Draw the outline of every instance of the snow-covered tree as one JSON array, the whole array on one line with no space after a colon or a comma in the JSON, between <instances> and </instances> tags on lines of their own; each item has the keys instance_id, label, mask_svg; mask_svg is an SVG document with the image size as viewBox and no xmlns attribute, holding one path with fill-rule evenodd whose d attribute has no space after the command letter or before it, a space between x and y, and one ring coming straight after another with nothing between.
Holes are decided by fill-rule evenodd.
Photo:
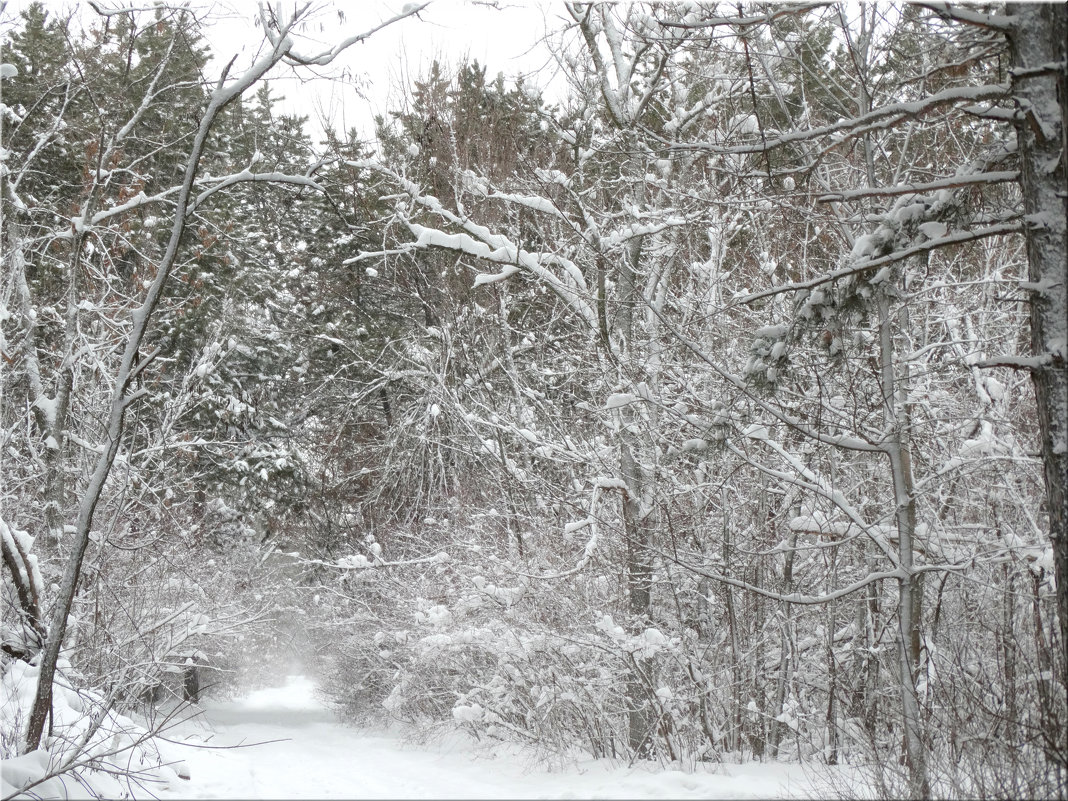
<instances>
[{"instance_id":1,"label":"snow-covered tree","mask_svg":"<svg viewBox=\"0 0 1068 801\"><path fill-rule=\"evenodd\" d=\"M167 485L176 464L202 444L189 441L186 417L206 405L205 379L240 342L223 338L228 309L210 310L209 320L188 326L199 303L215 300L249 270L249 253L219 254L221 219L211 213L212 203L235 186L264 183L320 191L313 174L315 163L287 145L288 158L271 152L269 170L256 169L259 154L244 154L220 137L227 112L276 65L325 64L370 32L348 38L331 51L306 53L294 32L302 16L264 8L262 56L233 76L227 67L212 85L201 74L207 62L200 40L200 20L185 8L100 12L81 29L77 17L50 19L42 6L33 5L5 49L3 206L4 226L4 382L5 492L4 563L24 625L4 652L35 664L39 676L20 749L32 752L42 743L61 651L81 628L74 608L87 588L100 587L116 552L143 549L165 538L170 506L183 487ZM129 637L106 626L99 632L141 649L154 632L179 620L179 640L204 629L203 615L184 615L195 603L168 614L161 607L197 590L197 577L155 597L139 596L125 614L135 624ZM171 636L162 651L147 654L150 664L181 646ZM240 419L243 401L230 395L227 411ZM255 300L245 291L237 295L246 315ZM420 11L411 6L371 31ZM94 600L109 607L119 602L105 593ZM42 598L41 571L54 589ZM275 469L285 471L284 458L271 453ZM138 574L163 566L151 559Z\"/></svg>"},{"instance_id":2,"label":"snow-covered tree","mask_svg":"<svg viewBox=\"0 0 1068 801\"><path fill-rule=\"evenodd\" d=\"M688 725L706 749L750 747L759 754L802 735L830 761L868 746L883 754L902 744L908 761L903 787L921 794L943 779L957 733L932 745L933 732L945 721L935 700L980 691L960 656L940 652L946 604L963 602L965 583L981 575L999 606L1024 576L1036 575L1039 618L1053 619L1043 527L1030 510L1037 489L1032 397L1012 373L1026 322L1001 302L998 288L1023 267L1016 148L999 121L1008 90L993 54L1006 52L1004 36L940 18L920 8L758 7L727 15L687 4L618 7L575 4L567 7L572 48L560 54L572 91L562 107L542 112L561 143L528 169L499 173L488 163L457 168L447 154L466 151L455 135L428 175L413 168L423 149L402 137L391 144L396 159L354 159L351 167L381 178L396 204L388 221L397 238L353 258L372 267L443 251L473 271L472 302L495 291L511 309L536 288L553 301L569 350L538 353L566 372L593 437L555 431L533 402L494 408L494 436L476 435L515 492L560 498L583 512L558 522L566 538L590 531L566 591L579 598L601 567L621 575L618 596L597 603L624 622L617 645L654 630L680 637L671 659L623 646L617 682L630 710L599 730L624 723L629 750L674 753ZM521 397L553 399L523 366L527 344L508 349L504 339L494 360ZM1058 655L1045 634L1012 645L1013 659L1038 671ZM1004 483L977 506L968 489L973 476L988 482L1009 465ZM1023 737L1047 742L1064 710L1056 704ZM447 92L447 82L433 76L419 87L420 104ZM455 330L430 351L454 365ZM1062 753L1039 745L1034 754L1056 773ZM707 633L719 627L731 645L713 657ZM566 473L544 459L553 452L574 461ZM484 424L467 402L457 406L468 424ZM891 708L898 710L889 737L882 724ZM986 659L1007 645L985 639ZM457 445L456 430L442 431L440 442ZM465 341L489 333L485 324L470 329ZM1042 708L1043 689L1023 705ZM1026 715L1013 711L1017 733Z\"/></svg>"}]
</instances>

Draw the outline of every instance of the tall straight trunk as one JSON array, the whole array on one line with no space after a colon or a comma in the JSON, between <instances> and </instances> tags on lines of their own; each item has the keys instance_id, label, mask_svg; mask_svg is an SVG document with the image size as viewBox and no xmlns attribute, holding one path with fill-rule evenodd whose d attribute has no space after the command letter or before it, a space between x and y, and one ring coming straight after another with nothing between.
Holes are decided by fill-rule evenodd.
<instances>
[{"instance_id":1,"label":"tall straight trunk","mask_svg":"<svg viewBox=\"0 0 1068 801\"><path fill-rule=\"evenodd\" d=\"M916 686L919 664L921 638L919 628L922 592L914 566L914 541L916 529L915 491L911 468L908 413L906 406L907 381L896 374L893 323L890 312L890 301L885 290L880 289L877 294L880 338L880 355L884 411L889 434L884 443L891 470L898 544L898 562L902 576L898 580L899 593L897 638L899 671L898 679L904 734L905 761L908 771L910 796L929 798L930 792L919 702Z\"/></svg>"},{"instance_id":2,"label":"tall straight trunk","mask_svg":"<svg viewBox=\"0 0 1068 801\"><path fill-rule=\"evenodd\" d=\"M637 626L642 627L648 623L650 613L652 569L648 539L650 522L639 493L645 490L645 474L636 460L632 449L636 444L629 441L629 434L622 433L624 440L620 447L622 472L627 488L623 503L629 611ZM655 711L650 698L654 666L651 658L635 657L631 677L627 683L628 735L629 747L635 756L647 756L651 751L651 740L655 724Z\"/></svg>"},{"instance_id":3,"label":"tall straight trunk","mask_svg":"<svg viewBox=\"0 0 1068 801\"><path fill-rule=\"evenodd\" d=\"M1037 674L1035 684L1039 700L1039 729L1044 753L1048 764L1061 774L1062 778L1068 773L1068 765L1065 761L1064 734L1065 726L1058 713L1063 706L1054 696L1055 690L1052 667L1052 649L1044 631L1041 605L1042 578L1032 573L1031 603L1032 619Z\"/></svg>"},{"instance_id":4,"label":"tall straight trunk","mask_svg":"<svg viewBox=\"0 0 1068 801\"><path fill-rule=\"evenodd\" d=\"M648 467L649 448L637 429L644 422L639 410L627 406L621 412L618 436L621 476L626 488L623 500L623 517L626 552L626 568L629 611L636 627L643 629L649 624L651 609L653 534L656 529L654 488L655 470ZM643 240L638 236L628 244L615 272L618 288L618 297L614 317L615 331L618 335L620 364L630 367L635 362L637 311L645 306L639 278L643 255ZM651 699L656 667L652 658L636 658L627 684L628 736L630 749L635 756L644 757L651 754L656 724L656 709ZM627 379L624 370L620 370L621 383Z\"/></svg>"},{"instance_id":5,"label":"tall straight trunk","mask_svg":"<svg viewBox=\"0 0 1068 801\"><path fill-rule=\"evenodd\" d=\"M782 603L783 624L780 633L780 655L777 673L777 683L773 711L777 718L783 715L790 680L793 633L793 610L790 604ZM790 594L793 590L793 565L797 542L797 531L791 533L785 556L783 574L783 594ZM778 757L782 739L788 734L789 728L786 723L776 719L771 727L770 738L770 749L773 757Z\"/></svg>"},{"instance_id":6,"label":"tall straight trunk","mask_svg":"<svg viewBox=\"0 0 1068 801\"><path fill-rule=\"evenodd\" d=\"M1038 359L1031 373L1035 388L1054 565L1061 644L1061 670L1068 664L1068 497L1068 295L1068 151L1068 12L1064 3L1012 5L1011 10L1012 27L1009 36L1013 59L1013 92L1018 107L1017 131L1029 276L1032 353Z\"/></svg>"},{"instance_id":7,"label":"tall straight trunk","mask_svg":"<svg viewBox=\"0 0 1068 801\"><path fill-rule=\"evenodd\" d=\"M838 764L838 749L839 741L837 720L838 714L837 703L838 683L838 666L834 648L837 603L833 600L826 606L825 642L828 676L828 693L826 715L827 739L826 764L831 765ZM832 588L838 586L837 547L830 550L830 580Z\"/></svg>"},{"instance_id":8,"label":"tall straight trunk","mask_svg":"<svg viewBox=\"0 0 1068 801\"><path fill-rule=\"evenodd\" d=\"M1017 700L1017 680L1016 661L1017 649L1015 635L1015 602L1014 574L1012 566L1006 564L1003 568L1004 583L1003 600L1003 617L1001 630L999 634L999 643L1002 653L1004 696L1005 738L1009 749L1017 748L1017 726L1019 719Z\"/></svg>"},{"instance_id":9,"label":"tall straight trunk","mask_svg":"<svg viewBox=\"0 0 1068 801\"><path fill-rule=\"evenodd\" d=\"M731 648L731 695L729 707L733 716L732 725L729 730L728 750L735 752L740 751L743 720L744 697L737 614L735 609L733 587L727 583L723 588ZM723 497L724 522L722 533L722 557L725 575L731 575L731 522L727 510L725 491Z\"/></svg>"}]
</instances>

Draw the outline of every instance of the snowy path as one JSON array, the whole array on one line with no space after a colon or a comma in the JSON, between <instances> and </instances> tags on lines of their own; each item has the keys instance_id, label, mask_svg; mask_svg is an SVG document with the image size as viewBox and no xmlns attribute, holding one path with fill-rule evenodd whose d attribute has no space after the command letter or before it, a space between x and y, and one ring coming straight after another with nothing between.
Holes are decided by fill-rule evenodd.
<instances>
[{"instance_id":1,"label":"snowy path","mask_svg":"<svg viewBox=\"0 0 1068 801\"><path fill-rule=\"evenodd\" d=\"M588 761L556 771L530 766L528 760L514 754L478 755L462 746L419 749L390 736L376 736L342 725L316 698L312 682L301 676L291 676L284 687L256 691L242 701L206 704L205 714L214 733L204 723L186 724L185 733L195 731L195 740L209 739L211 747L264 743L255 747L203 749L177 747L178 754L190 768L191 780L158 795L162 798L326 799L399 798L748 798L804 797L814 792L798 766L771 765L717 766L717 773L685 774L681 772L613 766L606 760Z\"/></svg>"}]
</instances>

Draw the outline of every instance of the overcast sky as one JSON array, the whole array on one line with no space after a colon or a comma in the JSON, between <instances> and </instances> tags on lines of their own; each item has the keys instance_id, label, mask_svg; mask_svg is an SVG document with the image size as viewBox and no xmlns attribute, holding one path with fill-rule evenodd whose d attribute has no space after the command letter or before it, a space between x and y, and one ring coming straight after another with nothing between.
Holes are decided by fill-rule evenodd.
<instances>
[{"instance_id":1,"label":"overcast sky","mask_svg":"<svg viewBox=\"0 0 1068 801\"><path fill-rule=\"evenodd\" d=\"M329 68L299 70L305 80L298 80L293 72L279 66L272 74L272 92L285 96L284 111L310 117L309 133L318 138L318 122L324 115L339 132L355 127L369 137L373 132L373 117L397 105L397 86L423 76L434 59L455 66L467 57L487 66L490 77L502 72L511 77L520 74L532 76L530 81L543 89L551 81L553 61L541 42L547 22L565 13L559 0L434 0L419 14L389 26L361 44L353 46ZM408 0L311 0L312 12L300 32L301 52L323 51L346 37L369 30L402 10ZM215 59L206 76L213 79L232 56L238 55L234 70L251 63L263 42L257 0L189 0L191 7L208 13L215 22L207 32ZM45 7L62 17L73 7L81 11L86 21L94 14L85 0L44 0ZM3 21L12 22L31 0L0 1ZM149 7L154 0L96 0L104 8ZM286 0L269 4L289 11L308 0ZM318 72L319 79L308 79Z\"/></svg>"},{"instance_id":2,"label":"overcast sky","mask_svg":"<svg viewBox=\"0 0 1068 801\"><path fill-rule=\"evenodd\" d=\"M396 105L397 86L425 74L434 58L454 66L466 57L488 66L489 76L527 74L529 81L543 88L550 79L554 66L548 52L541 43L547 21L564 13L559 4L546 0L498 0L489 3L472 0L434 0L418 16L399 21L352 48L332 68L318 70L323 78L304 82L281 71L272 85L273 92L286 96L285 110L309 116L314 129L319 116L326 115L341 132L355 126L370 136L374 116ZM357 3L316 3L316 12L301 32L304 51L314 51L316 43L323 49L341 39L369 29L397 13L406 3L369 0ZM262 38L256 22L258 13L255 3L223 0L215 5L215 13L222 17L208 36L220 62L240 51L239 63L253 58ZM300 72L306 76L312 73L305 67ZM357 84L365 97L356 92Z\"/></svg>"}]
</instances>

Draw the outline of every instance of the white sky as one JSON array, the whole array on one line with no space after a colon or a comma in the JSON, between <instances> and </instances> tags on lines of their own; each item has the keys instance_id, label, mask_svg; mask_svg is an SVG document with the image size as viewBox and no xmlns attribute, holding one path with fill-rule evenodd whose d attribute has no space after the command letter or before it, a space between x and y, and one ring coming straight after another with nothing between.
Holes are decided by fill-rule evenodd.
<instances>
[{"instance_id":1,"label":"white sky","mask_svg":"<svg viewBox=\"0 0 1068 801\"><path fill-rule=\"evenodd\" d=\"M533 76L527 81L545 89L555 71L555 63L541 42L548 21L565 13L558 0L433 0L418 18L412 17L393 24L362 43L353 46L329 68L301 68L302 80L283 66L273 70L271 83L273 94L286 97L281 110L309 117L309 134L318 139L320 119L324 117L341 133L353 126L370 138L374 116L397 106L400 96L396 87L424 75L434 59L456 67L466 56L488 67L488 78L502 72L510 78L518 74ZM319 52L345 38L370 29L401 11L407 0L312 0L312 10L300 34L301 52ZM192 8L207 9L216 23L206 33L216 60L209 66L208 77L213 77L236 54L235 71L252 60L264 39L258 26L258 3L253 0L191 0ZM87 3L70 0L44 0L44 5L59 16L74 6L81 9L87 19L94 15ZM102 7L150 7L153 0L98 0ZM12 0L2 14L5 21L12 21L31 0ZM308 0L285 0L270 4L290 11Z\"/></svg>"},{"instance_id":2,"label":"white sky","mask_svg":"<svg viewBox=\"0 0 1068 801\"><path fill-rule=\"evenodd\" d=\"M556 69L551 56L541 42L547 22L564 12L547 0L497 0L491 3L472 0L434 0L420 15L397 22L347 51L331 68L299 70L303 80L287 70L277 69L271 91L285 96L284 111L309 116L309 132L316 136L319 119L325 116L339 132L355 127L370 137L374 116L397 106L399 99L398 86L424 75L435 58L447 65L457 65L466 57L488 67L487 75L530 76L526 81L544 88ZM368 30L398 12L406 3L381 0L364 0L358 3L319 3L300 33L303 53L325 48L348 36ZM252 59L262 38L256 23L257 5L237 0L220 0L213 8L223 18L208 35L218 62L228 61L231 54L240 53L235 68ZM317 73L323 77L311 80L307 77Z\"/></svg>"}]
</instances>

